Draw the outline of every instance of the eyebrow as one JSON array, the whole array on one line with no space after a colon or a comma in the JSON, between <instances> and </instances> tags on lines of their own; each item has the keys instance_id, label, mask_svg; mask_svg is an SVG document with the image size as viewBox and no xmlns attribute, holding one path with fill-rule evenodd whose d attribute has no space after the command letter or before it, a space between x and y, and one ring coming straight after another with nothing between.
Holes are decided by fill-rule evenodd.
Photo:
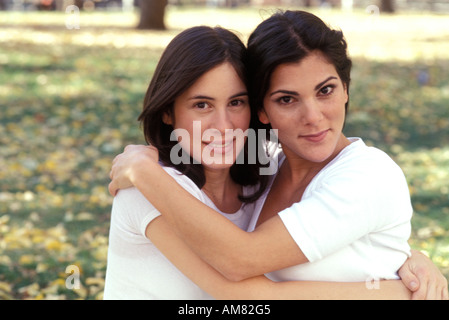
<instances>
[{"instance_id":1,"label":"eyebrow","mask_svg":"<svg viewBox=\"0 0 449 320\"><path fill-rule=\"evenodd\" d=\"M282 93L284 94L296 96L299 96L299 93L295 91L285 90L283 90L281 89L271 93L270 96L272 96L278 93ZM317 90L326 83L331 80L337 80L338 78L334 76L330 76L315 86L314 90Z\"/></svg>"},{"instance_id":2,"label":"eyebrow","mask_svg":"<svg viewBox=\"0 0 449 320\"><path fill-rule=\"evenodd\" d=\"M289 95L299 96L299 93L295 92L297 91L282 90L282 89L271 93L270 96L272 96L278 93L281 93Z\"/></svg>"},{"instance_id":3,"label":"eyebrow","mask_svg":"<svg viewBox=\"0 0 449 320\"><path fill-rule=\"evenodd\" d=\"M241 92L234 95L230 97L230 99L235 98L242 96L248 96L248 92L244 91L246 92Z\"/></svg>"},{"instance_id":4,"label":"eyebrow","mask_svg":"<svg viewBox=\"0 0 449 320\"><path fill-rule=\"evenodd\" d=\"M197 95L190 98L188 99L191 100L212 100L212 101L216 100L215 98L203 95ZM231 99L242 96L248 96L248 92L242 92L238 93L228 98Z\"/></svg>"},{"instance_id":5,"label":"eyebrow","mask_svg":"<svg viewBox=\"0 0 449 320\"><path fill-rule=\"evenodd\" d=\"M336 80L338 78L334 76L329 76L327 79L321 82L315 86L315 90L317 90L323 85L327 82L334 79Z\"/></svg>"}]
</instances>

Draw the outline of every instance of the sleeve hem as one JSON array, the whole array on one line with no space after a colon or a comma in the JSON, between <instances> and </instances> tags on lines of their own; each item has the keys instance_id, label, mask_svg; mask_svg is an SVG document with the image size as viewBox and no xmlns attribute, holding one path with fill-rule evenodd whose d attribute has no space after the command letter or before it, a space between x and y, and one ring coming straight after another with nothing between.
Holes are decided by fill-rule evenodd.
<instances>
[{"instance_id":1,"label":"sleeve hem","mask_svg":"<svg viewBox=\"0 0 449 320\"><path fill-rule=\"evenodd\" d=\"M278 214L290 235L303 253L305 255L309 262L314 262L323 258L321 254L313 244L313 239L311 239L307 236L305 231L301 228L295 218L295 214L291 214L289 209L286 209L278 213Z\"/></svg>"}]
</instances>

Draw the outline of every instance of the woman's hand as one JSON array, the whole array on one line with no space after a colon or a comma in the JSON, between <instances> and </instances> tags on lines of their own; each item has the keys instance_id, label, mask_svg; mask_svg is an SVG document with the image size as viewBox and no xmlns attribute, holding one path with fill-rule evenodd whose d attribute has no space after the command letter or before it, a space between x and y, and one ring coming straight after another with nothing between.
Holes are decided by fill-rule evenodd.
<instances>
[{"instance_id":1,"label":"woman's hand","mask_svg":"<svg viewBox=\"0 0 449 320\"><path fill-rule=\"evenodd\" d=\"M449 300L448 293L448 283L446 279L430 259L420 252L412 249L412 255L404 264L399 271L399 275L407 288L413 292L412 297L415 300L419 299L434 300Z\"/></svg>"},{"instance_id":2,"label":"woman's hand","mask_svg":"<svg viewBox=\"0 0 449 320\"><path fill-rule=\"evenodd\" d=\"M134 186L134 183L138 169L145 167L148 162L158 162L158 151L155 147L140 145L129 145L125 147L124 152L116 156L113 161L110 173L110 177L111 181L108 188L111 195L115 196L119 189L125 189Z\"/></svg>"}]
</instances>

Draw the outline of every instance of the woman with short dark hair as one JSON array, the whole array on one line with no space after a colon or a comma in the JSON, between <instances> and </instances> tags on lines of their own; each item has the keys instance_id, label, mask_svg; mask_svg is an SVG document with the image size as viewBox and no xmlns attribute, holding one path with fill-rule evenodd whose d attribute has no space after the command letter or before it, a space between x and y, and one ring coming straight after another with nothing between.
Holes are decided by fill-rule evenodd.
<instances>
[{"instance_id":1,"label":"woman with short dark hair","mask_svg":"<svg viewBox=\"0 0 449 320\"><path fill-rule=\"evenodd\" d=\"M208 292L220 298L259 298L271 299L306 298L379 298L384 299L409 297L398 277L398 270L411 254L407 243L410 233L411 204L406 181L400 168L382 151L368 147L359 138L346 138L342 132L348 104L351 62L346 53L346 43L341 32L333 30L317 17L309 13L300 11L277 13L260 24L250 37L248 43L249 91L252 108L256 109L261 123L266 127L278 130L277 136L282 146L278 173L269 181L269 194L264 194L258 203L248 232L237 228L212 209L192 197L161 170L155 148L131 148L115 160L111 174L111 193L132 183L160 212L182 240L163 252L183 272ZM439 281L437 286L430 286L428 297L447 299L447 282ZM184 247L190 248L211 266L205 264ZM260 274L266 274L277 283L267 282ZM321 282L293 282L287 280L305 280ZM217 271L227 278L237 282L226 281Z\"/></svg>"}]
</instances>

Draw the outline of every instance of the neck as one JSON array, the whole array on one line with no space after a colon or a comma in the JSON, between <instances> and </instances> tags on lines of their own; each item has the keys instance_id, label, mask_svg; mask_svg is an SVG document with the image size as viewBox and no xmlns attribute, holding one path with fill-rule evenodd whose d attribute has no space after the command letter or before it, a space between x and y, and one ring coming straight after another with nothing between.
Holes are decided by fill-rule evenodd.
<instances>
[{"instance_id":1,"label":"neck","mask_svg":"<svg viewBox=\"0 0 449 320\"><path fill-rule=\"evenodd\" d=\"M292 190L295 194L298 193L298 190L304 190L311 181L325 165L322 163L316 163L304 161L300 159L293 157L288 157L288 150L283 150L286 156L286 160L282 166L280 170L279 175L283 182L284 188Z\"/></svg>"},{"instance_id":2,"label":"neck","mask_svg":"<svg viewBox=\"0 0 449 320\"><path fill-rule=\"evenodd\" d=\"M220 170L216 170L212 169L204 168L206 182L202 189L215 205L219 209L223 212L229 213L233 213L239 210L241 206L241 202L238 199L238 195L241 191L241 187L233 181L231 177L229 168Z\"/></svg>"}]
</instances>

